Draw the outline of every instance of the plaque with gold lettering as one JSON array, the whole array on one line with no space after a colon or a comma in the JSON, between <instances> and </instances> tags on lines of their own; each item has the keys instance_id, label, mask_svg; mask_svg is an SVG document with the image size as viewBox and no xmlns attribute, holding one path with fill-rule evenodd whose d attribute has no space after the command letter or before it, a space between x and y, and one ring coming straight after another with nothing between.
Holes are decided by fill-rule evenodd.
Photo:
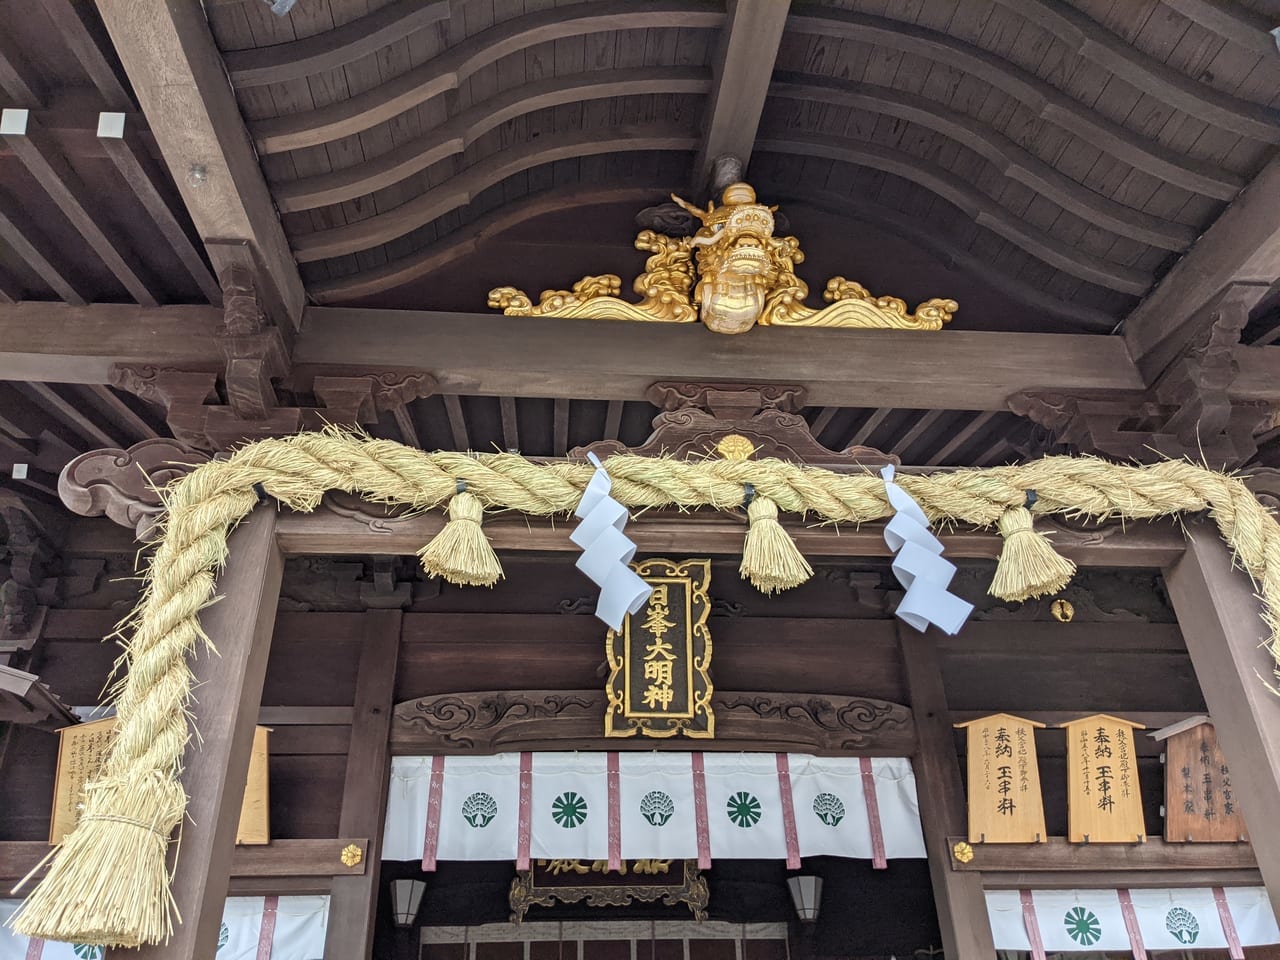
<instances>
[{"instance_id":1,"label":"plaque with gold lettering","mask_svg":"<svg viewBox=\"0 0 1280 960\"><path fill-rule=\"evenodd\" d=\"M621 632L610 631L605 644L610 673L606 688L605 736L614 737L645 736L665 739L679 734L695 738L714 738L714 718L710 702L713 688L709 672L713 647L708 627L710 559L677 561L654 559L631 565L654 589L642 610L625 618Z\"/></svg>"}]
</instances>

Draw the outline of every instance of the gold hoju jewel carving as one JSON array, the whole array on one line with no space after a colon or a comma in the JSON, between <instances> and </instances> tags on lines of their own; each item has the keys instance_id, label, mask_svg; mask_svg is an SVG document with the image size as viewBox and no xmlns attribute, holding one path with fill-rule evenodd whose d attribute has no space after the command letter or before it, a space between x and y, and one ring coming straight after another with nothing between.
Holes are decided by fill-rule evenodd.
<instances>
[{"instance_id":1,"label":"gold hoju jewel carving","mask_svg":"<svg viewBox=\"0 0 1280 960\"><path fill-rule=\"evenodd\" d=\"M544 290L536 306L525 292L510 286L491 289L487 303L509 315L687 323L699 321L717 333L739 334L759 325L939 330L959 308L955 300L934 298L921 303L910 313L904 300L893 297L876 297L860 284L838 276L828 280L822 296L830 305L816 310L804 304L809 289L794 270L805 259L796 236L774 237L774 208L758 203L753 187L740 181L724 188L719 206L710 201L705 211L673 195L672 199L702 224L693 237L671 237L646 229L636 237L635 248L652 254L632 286L642 301L633 303L620 299L621 278L613 274L582 277L570 290Z\"/></svg>"},{"instance_id":2,"label":"gold hoju jewel carving","mask_svg":"<svg viewBox=\"0 0 1280 960\"><path fill-rule=\"evenodd\" d=\"M713 688L709 673L712 649L708 626L710 561L705 559L678 562L656 558L631 566L654 590L643 609L625 618L621 632L610 631L605 642L610 673L606 686L605 736L614 737L645 736L665 739L678 734L698 738L714 737L714 718L710 702Z\"/></svg>"}]
</instances>

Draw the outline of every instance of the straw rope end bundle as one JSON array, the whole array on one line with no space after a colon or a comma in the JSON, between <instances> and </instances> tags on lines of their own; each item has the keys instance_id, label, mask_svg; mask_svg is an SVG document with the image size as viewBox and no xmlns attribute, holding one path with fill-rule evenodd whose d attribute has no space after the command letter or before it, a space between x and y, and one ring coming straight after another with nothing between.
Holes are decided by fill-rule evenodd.
<instances>
[{"instance_id":1,"label":"straw rope end bundle","mask_svg":"<svg viewBox=\"0 0 1280 960\"><path fill-rule=\"evenodd\" d=\"M773 501L765 497L751 494L747 509L749 525L744 545L740 574L762 592L769 594L795 588L812 577L813 571L790 536L778 521L778 508Z\"/></svg>"},{"instance_id":2,"label":"straw rope end bundle","mask_svg":"<svg viewBox=\"0 0 1280 960\"><path fill-rule=\"evenodd\" d=\"M1034 493L1029 493L1027 505L1007 508L999 520L999 530L1003 539L1003 544L989 593L1003 600L1019 602L1059 591L1069 583L1076 570L1075 564L1057 553L1048 537L1035 531L1029 505L1034 502Z\"/></svg>"},{"instance_id":3,"label":"straw rope end bundle","mask_svg":"<svg viewBox=\"0 0 1280 960\"><path fill-rule=\"evenodd\" d=\"M54 856L48 873L9 922L15 931L29 938L130 948L167 942L173 933L173 904L166 861L170 835L185 811L186 797L179 785L158 771L138 776L124 776L92 783L87 789L83 816Z\"/></svg>"},{"instance_id":4,"label":"straw rope end bundle","mask_svg":"<svg viewBox=\"0 0 1280 960\"><path fill-rule=\"evenodd\" d=\"M465 482L459 480L458 491L450 501L448 510L449 519L445 526L418 554L424 570L431 576L439 576L456 585L493 587L504 575L500 562L482 529L483 506L476 496L466 491Z\"/></svg>"}]
</instances>

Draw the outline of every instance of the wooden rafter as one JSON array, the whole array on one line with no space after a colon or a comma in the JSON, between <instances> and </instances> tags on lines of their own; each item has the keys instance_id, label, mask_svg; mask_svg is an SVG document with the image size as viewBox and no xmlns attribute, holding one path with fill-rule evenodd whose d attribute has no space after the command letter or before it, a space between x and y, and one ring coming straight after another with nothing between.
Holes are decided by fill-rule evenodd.
<instances>
[{"instance_id":1,"label":"wooden rafter","mask_svg":"<svg viewBox=\"0 0 1280 960\"><path fill-rule=\"evenodd\" d=\"M1049 120L1113 157L1191 191L1220 199L1231 199L1243 185L1243 180L1216 164L1195 159L1138 134L1085 105L1043 79L996 54L944 33L895 20L828 8L807 7L792 12L787 29L802 34L852 40L923 57L971 75L999 89L1037 117Z\"/></svg>"},{"instance_id":2,"label":"wooden rafter","mask_svg":"<svg viewBox=\"0 0 1280 960\"><path fill-rule=\"evenodd\" d=\"M469 167L463 172L387 211L358 221L301 235L294 241L294 254L299 262L311 262L368 250L398 238L444 215L467 205L480 193L513 175L540 165L566 159L639 151L691 151L698 140L693 130L669 124L651 126L582 130L563 135L539 139L536 144L520 143L491 155Z\"/></svg>"},{"instance_id":3,"label":"wooden rafter","mask_svg":"<svg viewBox=\"0 0 1280 960\"><path fill-rule=\"evenodd\" d=\"M1228 308L1247 311L1263 299L1280 277L1280 157L1274 157L1249 186L1124 321L1124 338L1146 381L1152 382L1182 347L1192 342L1212 321L1207 309L1223 298L1231 302Z\"/></svg>"},{"instance_id":4,"label":"wooden rafter","mask_svg":"<svg viewBox=\"0 0 1280 960\"><path fill-rule=\"evenodd\" d=\"M87 300L72 278L70 271L57 264L58 254L39 235L37 231L24 223L17 211L4 196L0 196L0 237L27 266L57 295L70 305L85 305Z\"/></svg>"},{"instance_id":5,"label":"wooden rafter","mask_svg":"<svg viewBox=\"0 0 1280 960\"><path fill-rule=\"evenodd\" d=\"M0 34L0 87L10 100L12 105L28 108L34 108L42 105L45 94L43 83L31 67L24 54L10 37Z\"/></svg>"},{"instance_id":6,"label":"wooden rafter","mask_svg":"<svg viewBox=\"0 0 1280 960\"><path fill-rule=\"evenodd\" d=\"M1197 235L1194 228L1139 210L1087 187L1003 134L996 126L949 107L939 101L894 88L831 78L818 78L791 74L779 75L770 88L770 96L797 101L825 103L870 111L920 125L972 149L1010 179L1019 182L1084 220L1118 234L1160 248L1180 251L1191 245Z\"/></svg>"},{"instance_id":7,"label":"wooden rafter","mask_svg":"<svg viewBox=\"0 0 1280 960\"><path fill-rule=\"evenodd\" d=\"M106 108L113 110L129 110L132 106L132 100L124 83L118 73L115 61L105 37L100 37L101 27L86 19L86 6L73 0L39 0L63 44L69 47L102 97Z\"/></svg>"},{"instance_id":8,"label":"wooden rafter","mask_svg":"<svg viewBox=\"0 0 1280 960\"><path fill-rule=\"evenodd\" d=\"M694 192L703 192L712 180L714 163L721 157L734 157L745 170L750 158L768 91L770 78L785 26L790 5L789 0L773 0L763 3L746 0L728 0L728 17L722 31L713 67L713 87L703 120L703 134L694 165Z\"/></svg>"},{"instance_id":9,"label":"wooden rafter","mask_svg":"<svg viewBox=\"0 0 1280 960\"><path fill-rule=\"evenodd\" d=\"M221 289L198 248L189 236L179 213L173 209L168 198L159 187L160 178L137 133L130 129L128 114L102 114L98 132L102 147L174 252L210 302L220 305L222 298Z\"/></svg>"},{"instance_id":10,"label":"wooden rafter","mask_svg":"<svg viewBox=\"0 0 1280 960\"><path fill-rule=\"evenodd\" d=\"M249 244L265 284L273 288L268 299L288 315L275 318L280 326L299 323L305 297L301 280L226 75L222 60L199 3L167 3L162 0L98 0L98 7L159 146L203 241L238 241ZM215 268L220 268L215 250L210 249Z\"/></svg>"},{"instance_id":11,"label":"wooden rafter","mask_svg":"<svg viewBox=\"0 0 1280 960\"><path fill-rule=\"evenodd\" d=\"M274 194L281 210L289 213L353 199L394 185L446 158L462 153L476 139L491 130L536 111L561 105L628 95L705 93L710 87L710 76L705 69L692 67L646 67L587 72L579 75L555 77L513 87L477 104L433 128L366 162L274 186Z\"/></svg>"},{"instance_id":12,"label":"wooden rafter","mask_svg":"<svg viewBox=\"0 0 1280 960\"><path fill-rule=\"evenodd\" d=\"M4 110L1 121L4 140L17 158L135 301L143 306L157 306L158 301L150 278L145 277L137 265L137 258L112 226L93 210L88 190L61 154L33 123L25 110Z\"/></svg>"},{"instance_id":13,"label":"wooden rafter","mask_svg":"<svg viewBox=\"0 0 1280 960\"><path fill-rule=\"evenodd\" d=\"M725 13L702 0L658 0L639 5L628 0L607 0L597 3L582 3L548 9L509 20L476 34L405 73L350 98L307 111L254 122L250 128L260 150L267 153L303 148L357 134L456 88L477 71L506 56L535 45L603 31L677 27L704 29L719 26ZM236 54L228 58L235 82Z\"/></svg>"}]
</instances>

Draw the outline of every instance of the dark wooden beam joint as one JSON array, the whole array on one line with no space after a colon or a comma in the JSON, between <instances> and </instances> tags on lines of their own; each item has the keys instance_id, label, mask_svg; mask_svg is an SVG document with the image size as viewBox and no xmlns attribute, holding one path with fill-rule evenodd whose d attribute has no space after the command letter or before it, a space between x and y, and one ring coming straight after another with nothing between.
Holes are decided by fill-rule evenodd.
<instances>
[{"instance_id":1,"label":"dark wooden beam joint","mask_svg":"<svg viewBox=\"0 0 1280 960\"><path fill-rule=\"evenodd\" d=\"M1234 468L1249 462L1258 453L1259 437L1274 421L1275 402L1233 398L1229 393L1241 370L1237 357L1240 335L1248 321L1249 307L1238 298L1220 297L1198 334L1181 348L1150 389L1142 391L1108 391L1075 395L1055 392L1019 391L1008 398L1009 409L1047 431L1038 449L1029 449L1027 453L1044 453L1055 444L1065 444L1076 451L1144 461L1160 458L1190 457L1219 467Z\"/></svg>"}]
</instances>

